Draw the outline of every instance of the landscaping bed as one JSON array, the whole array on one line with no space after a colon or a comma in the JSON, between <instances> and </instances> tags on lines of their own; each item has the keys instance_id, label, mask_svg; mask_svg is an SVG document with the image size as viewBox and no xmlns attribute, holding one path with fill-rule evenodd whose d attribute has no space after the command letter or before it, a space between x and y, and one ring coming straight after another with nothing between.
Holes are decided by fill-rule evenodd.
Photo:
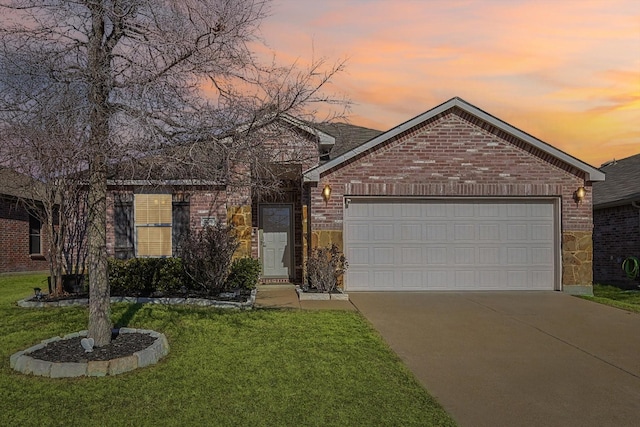
<instances>
[{"instance_id":1,"label":"landscaping bed","mask_svg":"<svg viewBox=\"0 0 640 427\"><path fill-rule=\"evenodd\" d=\"M96 424L96 418L86 414L99 414L99 424L114 426L190 425L267 426L296 426L313 425L334 426L357 425L448 426L456 425L445 411L422 387L366 320L358 312L302 310L218 310L193 306L118 304L112 306L112 323L133 328L149 328L164 333L171 345L171 353L151 369L146 368L98 380L89 377L52 379L21 375L10 368L10 355L44 339L86 327L88 314L85 307L70 307L63 309L25 310L14 305L47 276L20 276L0 276L0 375L0 398L5 404L0 414L0 425L40 426L59 425L90 426Z\"/></svg>"}]
</instances>

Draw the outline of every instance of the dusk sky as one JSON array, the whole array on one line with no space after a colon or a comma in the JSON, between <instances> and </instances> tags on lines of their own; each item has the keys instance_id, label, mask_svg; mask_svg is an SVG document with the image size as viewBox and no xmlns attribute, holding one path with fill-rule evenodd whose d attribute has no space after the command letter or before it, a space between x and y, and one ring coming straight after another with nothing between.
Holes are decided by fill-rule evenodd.
<instances>
[{"instance_id":1,"label":"dusk sky","mask_svg":"<svg viewBox=\"0 0 640 427\"><path fill-rule=\"evenodd\" d=\"M459 97L516 127L594 166L615 158L620 159L640 152L640 0L294 0L274 0L269 18L262 23L262 35L281 61L307 61L313 57L348 58L347 71L335 79L332 89L347 96L354 102L349 119L352 124L387 130L455 96Z\"/></svg>"}]
</instances>

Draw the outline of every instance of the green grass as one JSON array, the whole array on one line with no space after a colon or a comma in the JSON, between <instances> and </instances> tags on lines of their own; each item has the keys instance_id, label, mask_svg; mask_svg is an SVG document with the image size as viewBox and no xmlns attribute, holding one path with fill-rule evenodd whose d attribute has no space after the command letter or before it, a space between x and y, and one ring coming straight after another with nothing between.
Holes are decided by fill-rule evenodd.
<instances>
[{"instance_id":1,"label":"green grass","mask_svg":"<svg viewBox=\"0 0 640 427\"><path fill-rule=\"evenodd\" d=\"M623 290L614 286L606 285L594 284L593 288L594 296L592 297L585 296L584 298L589 300L608 305L629 311L640 313L640 290Z\"/></svg>"},{"instance_id":2,"label":"green grass","mask_svg":"<svg viewBox=\"0 0 640 427\"><path fill-rule=\"evenodd\" d=\"M41 275L0 276L0 426L54 425L75 426L188 426L192 425L233 426L351 426L391 425L404 426L455 425L450 417L421 386L362 316L357 313L336 311L295 311L281 310L227 311L188 307L115 304L113 308L113 321L127 326L152 329L166 334L171 347L170 354L157 365L113 377L94 378L56 379L27 376L9 369L9 356L46 338L86 329L87 311L85 307L26 309L17 307L15 301L29 295L45 278Z\"/></svg>"}]
</instances>

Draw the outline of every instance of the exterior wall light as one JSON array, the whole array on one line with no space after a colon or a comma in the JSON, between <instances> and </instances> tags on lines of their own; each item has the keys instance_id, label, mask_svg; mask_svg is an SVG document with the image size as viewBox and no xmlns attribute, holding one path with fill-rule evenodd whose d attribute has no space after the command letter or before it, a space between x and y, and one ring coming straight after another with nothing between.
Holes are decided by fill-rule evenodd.
<instances>
[{"instance_id":1,"label":"exterior wall light","mask_svg":"<svg viewBox=\"0 0 640 427\"><path fill-rule=\"evenodd\" d=\"M332 190L330 185L329 184L325 184L322 191L322 197L325 202L325 206L327 204L331 196L331 194Z\"/></svg>"},{"instance_id":2,"label":"exterior wall light","mask_svg":"<svg viewBox=\"0 0 640 427\"><path fill-rule=\"evenodd\" d=\"M583 201L583 200L586 195L586 189L582 186L581 185L574 193L574 199L578 205L579 204Z\"/></svg>"}]
</instances>

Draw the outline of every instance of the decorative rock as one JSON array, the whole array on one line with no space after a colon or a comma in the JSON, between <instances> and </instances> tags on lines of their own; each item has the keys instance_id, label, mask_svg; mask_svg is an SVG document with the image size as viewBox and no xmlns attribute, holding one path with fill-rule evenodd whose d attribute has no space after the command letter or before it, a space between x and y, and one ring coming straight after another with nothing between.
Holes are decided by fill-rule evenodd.
<instances>
[{"instance_id":1,"label":"decorative rock","mask_svg":"<svg viewBox=\"0 0 640 427\"><path fill-rule=\"evenodd\" d=\"M33 358L28 354L46 346L44 342L48 343L61 340L61 337L53 337L31 347L27 350L19 351L10 356L10 366L15 370L23 373L54 378L86 376L92 376L96 377L110 375L115 375L157 363L160 359L169 353L169 345L165 335L151 330L127 328L120 328L119 333L140 333L147 334L156 339L149 347L126 357L105 361L90 361L86 363L59 363L46 361ZM66 335L64 339L68 339L87 335L87 330Z\"/></svg>"},{"instance_id":2,"label":"decorative rock","mask_svg":"<svg viewBox=\"0 0 640 427\"><path fill-rule=\"evenodd\" d=\"M46 377L50 376L52 364L52 362L45 361L37 359L27 356L22 356L27 358L25 369L25 373L40 376L46 376Z\"/></svg>"},{"instance_id":3,"label":"decorative rock","mask_svg":"<svg viewBox=\"0 0 640 427\"><path fill-rule=\"evenodd\" d=\"M95 342L93 338L82 338L81 341L81 346L84 348L85 352L92 352L93 350L94 344Z\"/></svg>"},{"instance_id":4,"label":"decorative rock","mask_svg":"<svg viewBox=\"0 0 640 427\"><path fill-rule=\"evenodd\" d=\"M138 359L136 356L133 355L115 359L109 361L108 371L108 375L116 375L136 369L138 366Z\"/></svg>"},{"instance_id":5,"label":"decorative rock","mask_svg":"<svg viewBox=\"0 0 640 427\"><path fill-rule=\"evenodd\" d=\"M89 376L101 377L107 375L110 361L89 361L87 364L86 374Z\"/></svg>"},{"instance_id":6,"label":"decorative rock","mask_svg":"<svg viewBox=\"0 0 640 427\"><path fill-rule=\"evenodd\" d=\"M68 363L52 363L50 371L50 377L53 378L78 377L87 375L87 363Z\"/></svg>"},{"instance_id":7,"label":"decorative rock","mask_svg":"<svg viewBox=\"0 0 640 427\"><path fill-rule=\"evenodd\" d=\"M222 301L200 298L162 298L140 297L111 297L111 303L154 304L177 305L193 305L220 308L251 309L255 303L256 293L256 289L253 289L251 294L246 302ZM88 305L88 299L73 299L61 301L32 301L28 299L24 299L17 302L20 307L29 308L60 307L65 306L84 305Z\"/></svg>"},{"instance_id":8,"label":"decorative rock","mask_svg":"<svg viewBox=\"0 0 640 427\"><path fill-rule=\"evenodd\" d=\"M10 356L10 368L15 369L16 364L20 357L24 355L25 353L25 351L20 351L16 353L15 353Z\"/></svg>"}]
</instances>

